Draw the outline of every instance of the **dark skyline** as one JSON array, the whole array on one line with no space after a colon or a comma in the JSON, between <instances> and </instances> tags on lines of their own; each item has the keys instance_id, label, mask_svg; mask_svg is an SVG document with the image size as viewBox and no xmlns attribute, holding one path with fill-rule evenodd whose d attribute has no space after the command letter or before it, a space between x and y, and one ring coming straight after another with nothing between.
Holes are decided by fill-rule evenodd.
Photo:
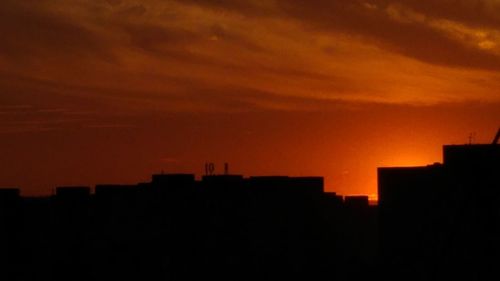
<instances>
[{"instance_id":1,"label":"dark skyline","mask_svg":"<svg viewBox=\"0 0 500 281\"><path fill-rule=\"evenodd\" d=\"M56 280L107 280L119 278L185 280L216 278L220 280L250 280L266 278L319 276L340 266L359 267L371 266L376 242L374 206L369 206L368 197L342 197L324 191L323 177L288 177L284 176L243 178L239 175L208 175L198 182L192 174L155 174L150 181L134 185L96 185L94 193L89 187L57 187L55 195L48 197L20 197L17 189L0 189L0 244L3 250L0 254L0 276L9 280L43 279ZM335 276L347 276L351 273L337 272ZM343 239L354 234L353 238Z\"/></svg>"},{"instance_id":2,"label":"dark skyline","mask_svg":"<svg viewBox=\"0 0 500 281\"><path fill-rule=\"evenodd\" d=\"M0 280L173 280L331 280L444 281L497 279L500 254L500 0L80 0L0 0Z\"/></svg>"},{"instance_id":3,"label":"dark skyline","mask_svg":"<svg viewBox=\"0 0 500 281\"><path fill-rule=\"evenodd\" d=\"M225 167L225 174L213 174L212 163L206 163L206 174L198 181L193 174L153 174L150 180L133 185L113 184L97 184L94 190L84 186L70 186L56 187L54 195L42 197L22 197L18 189L0 188L0 276L12 280L40 279L61 280L108 280L118 278L184 280L216 278L220 280L259 280L296 278L314 280L358 280L372 278L379 280L489 280L498 271L496 266L500 253L500 220L498 203L500 199L500 157L499 130L492 142L484 144L448 145L442 147L444 162L415 167L382 167L378 169L378 205L370 205L368 196L343 196L326 191L323 177L258 176L246 177L229 173L229 167Z\"/></svg>"}]
</instances>

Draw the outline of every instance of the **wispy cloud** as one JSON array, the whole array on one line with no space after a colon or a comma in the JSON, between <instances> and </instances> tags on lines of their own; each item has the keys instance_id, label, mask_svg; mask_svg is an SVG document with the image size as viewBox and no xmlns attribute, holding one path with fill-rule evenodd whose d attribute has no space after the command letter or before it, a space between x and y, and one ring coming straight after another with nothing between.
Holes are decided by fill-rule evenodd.
<instances>
[{"instance_id":1,"label":"wispy cloud","mask_svg":"<svg viewBox=\"0 0 500 281\"><path fill-rule=\"evenodd\" d=\"M300 110L320 101L347 101L420 104L472 100L488 102L500 100L500 96L490 90L500 87L500 6L494 1L399 1L377 0L355 1L256 1L169 1L149 0L140 2L129 0L112 1L54 0L33 2L6 0L0 6L0 31L3 35L0 52L0 90L5 94L0 100L43 104L42 97L50 104L50 100L66 100L76 97L105 106L135 109L143 108L170 111L223 110ZM92 111L91 107L72 106L68 113ZM0 114L16 114L24 111L0 108ZM20 90L24 98L14 97ZM62 110L56 106L44 110Z\"/></svg>"}]
</instances>

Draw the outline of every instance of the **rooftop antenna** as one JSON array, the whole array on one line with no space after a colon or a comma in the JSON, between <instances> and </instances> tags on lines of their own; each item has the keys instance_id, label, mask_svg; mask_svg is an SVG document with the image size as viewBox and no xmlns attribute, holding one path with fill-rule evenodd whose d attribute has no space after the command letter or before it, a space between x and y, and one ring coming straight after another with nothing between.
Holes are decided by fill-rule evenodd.
<instances>
[{"instance_id":1,"label":"rooftop antenna","mask_svg":"<svg viewBox=\"0 0 500 281\"><path fill-rule=\"evenodd\" d=\"M205 173L207 176L212 175L213 175L215 170L215 166L214 163L206 163L205 166Z\"/></svg>"},{"instance_id":2,"label":"rooftop antenna","mask_svg":"<svg viewBox=\"0 0 500 281\"><path fill-rule=\"evenodd\" d=\"M500 134L500 128L499 128L495 137L493 140L492 144L494 145L499 144Z\"/></svg>"},{"instance_id":3,"label":"rooftop antenna","mask_svg":"<svg viewBox=\"0 0 500 281\"><path fill-rule=\"evenodd\" d=\"M469 134L469 145L472 145L475 140L475 136L476 134L477 133L473 132Z\"/></svg>"}]
</instances>

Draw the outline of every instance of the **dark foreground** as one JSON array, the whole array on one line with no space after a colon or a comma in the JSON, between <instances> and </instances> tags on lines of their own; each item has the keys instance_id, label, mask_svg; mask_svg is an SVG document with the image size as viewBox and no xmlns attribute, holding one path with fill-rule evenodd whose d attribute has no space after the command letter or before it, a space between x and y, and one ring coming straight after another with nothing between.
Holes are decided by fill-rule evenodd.
<instances>
[{"instance_id":1,"label":"dark foreground","mask_svg":"<svg viewBox=\"0 0 500 281\"><path fill-rule=\"evenodd\" d=\"M131 186L97 185L93 194L87 187L59 187L55 195L47 198L20 198L18 189L0 189L0 280L198 280L202 279L237 280L493 280L499 279L500 257L500 158L499 133L491 145L444 146L443 163L420 167L400 168L379 168L378 173L379 205L370 207L367 197L342 197L323 191L323 178L255 177L246 179L235 175L205 176L202 181L195 181L193 175L155 175L151 182Z\"/></svg>"},{"instance_id":2,"label":"dark foreground","mask_svg":"<svg viewBox=\"0 0 500 281\"><path fill-rule=\"evenodd\" d=\"M135 186L97 186L93 195L84 187L58 188L55 196L44 198L19 198L14 190L3 190L0 194L2 217L1 242L2 274L8 280L116 280L130 278L137 280L189 280L213 278L220 280L282 280L286 278L321 279L325 276L332 280L358 278L367 278L373 274L377 241L376 220L376 208L369 206L367 197L340 197L330 193L323 193L323 178L256 177L247 179L236 176L207 176L199 183L190 175L155 175L152 182Z\"/></svg>"}]
</instances>

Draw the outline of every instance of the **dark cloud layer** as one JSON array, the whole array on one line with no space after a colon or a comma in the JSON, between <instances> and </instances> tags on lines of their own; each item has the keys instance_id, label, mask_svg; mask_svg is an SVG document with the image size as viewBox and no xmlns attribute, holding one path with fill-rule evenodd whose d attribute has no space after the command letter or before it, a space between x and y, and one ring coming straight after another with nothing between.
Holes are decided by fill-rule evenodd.
<instances>
[{"instance_id":1,"label":"dark cloud layer","mask_svg":"<svg viewBox=\"0 0 500 281\"><path fill-rule=\"evenodd\" d=\"M432 1L410 0L399 0L397 2L426 15L437 18L443 18L468 24L478 27L489 27L495 29L500 28L500 2L493 0L448 0ZM395 2L386 0L380 2L385 5Z\"/></svg>"},{"instance_id":2,"label":"dark cloud layer","mask_svg":"<svg viewBox=\"0 0 500 281\"><path fill-rule=\"evenodd\" d=\"M27 62L25 60L32 59L62 57L66 59L70 57L97 57L103 60L113 60L113 55L105 41L99 34L87 28L79 22L73 20L64 14L51 12L47 11L38 3L30 1L15 1L5 0L0 5L0 34L2 38L2 42L0 45L0 56L19 63Z\"/></svg>"},{"instance_id":3,"label":"dark cloud layer","mask_svg":"<svg viewBox=\"0 0 500 281\"><path fill-rule=\"evenodd\" d=\"M120 96L130 100L148 99L153 96L176 102L180 99L184 102L191 99L200 104L218 103L223 106L240 108L281 103L287 104L285 98L299 98L312 100L356 98L362 93L378 101L384 90L391 87L397 73L379 72L389 76L381 87L376 71L364 71L365 65L356 68L360 61L351 61L333 48L314 46L316 38L325 37L334 42L340 37L359 48L368 47L378 49L380 53L417 60L431 66L444 67L450 71L459 70L484 71L497 75L500 70L500 35L499 4L494 1L412 1L368 0L364 1L316 0L235 1L221 0L199 1L138 1L126 0L96 1L78 0L22 1L4 0L0 6L0 66L5 74L11 72L32 81L41 81L70 88L67 92L98 97ZM487 76L482 84L496 87L495 77ZM53 96L53 86L39 90ZM438 85L429 88L452 92L444 86ZM264 94L247 96L247 89ZM316 57L322 65L307 61ZM369 56L352 52L346 55ZM232 93L234 88L240 92L237 97ZM329 68L329 58L336 67ZM4 90L10 88L5 81ZM276 95L284 98L276 101ZM424 77L433 76L425 72Z\"/></svg>"},{"instance_id":4,"label":"dark cloud layer","mask_svg":"<svg viewBox=\"0 0 500 281\"><path fill-rule=\"evenodd\" d=\"M433 64L498 70L500 66L500 55L466 44L427 24L431 20L448 20L478 28L500 29L500 4L494 1L455 1L414 1L410 0L396 1L379 0L365 1L327 1L323 0L301 1L277 1L266 4L254 1L229 1L221 0L203 1L191 0L191 4L214 9L222 9L253 16L279 17L293 20L309 28L319 29L324 32L334 32L356 36L380 47ZM44 5L26 1L9 1L2 2L0 10L0 33L5 40L0 46L0 50L4 56L20 59L27 56L56 55L66 54L81 55L96 54L104 58L112 59L113 55L109 49L110 43L102 35L75 21L66 15L48 11ZM118 27L117 31L124 32L130 36L130 43L147 51L156 51L179 44L196 43L199 35L187 30L169 28L149 23L146 17L147 8L139 3L125 5L124 1L109 1L113 14L103 21L102 25ZM388 16L388 8L395 5L425 17L421 22L410 19L399 21ZM214 26L212 30L215 34L245 45L256 50L257 46L230 31ZM88 3L88 11L97 10L96 5ZM129 17L141 19L138 21L126 21Z\"/></svg>"},{"instance_id":5,"label":"dark cloud layer","mask_svg":"<svg viewBox=\"0 0 500 281\"><path fill-rule=\"evenodd\" d=\"M239 12L251 16L257 15L292 19L306 27L323 31L341 33L361 38L369 44L374 44L382 48L408 56L428 63L454 67L476 68L481 69L500 70L500 55L469 45L452 38L444 32L427 25L425 21L438 20L447 20L477 28L486 28L498 31L500 27L500 5L497 1L477 0L415 1L411 0L395 1L382 0L362 1L320 0L302 1L278 0L274 2L273 10L269 11L269 6L255 4L255 2L249 1L244 4L221 0L215 1L201 1L193 0L194 3L211 7L215 9L226 9ZM388 11L393 5L417 13L425 19L418 21L407 19L397 20L389 16Z\"/></svg>"},{"instance_id":6,"label":"dark cloud layer","mask_svg":"<svg viewBox=\"0 0 500 281\"><path fill-rule=\"evenodd\" d=\"M410 19L398 21L389 17L387 13L388 6L391 2L383 1L370 3L357 1L318 1L309 1L305 4L291 1L284 1L282 6L287 13L303 23L328 31L335 31L362 37L370 43L374 43L381 47L430 63L451 66L467 67L500 70L500 56L492 54L480 49L468 46L421 22ZM428 6L418 5L422 12L434 11L431 15L437 17L441 15L431 8L434 1L429 1Z\"/></svg>"}]
</instances>

